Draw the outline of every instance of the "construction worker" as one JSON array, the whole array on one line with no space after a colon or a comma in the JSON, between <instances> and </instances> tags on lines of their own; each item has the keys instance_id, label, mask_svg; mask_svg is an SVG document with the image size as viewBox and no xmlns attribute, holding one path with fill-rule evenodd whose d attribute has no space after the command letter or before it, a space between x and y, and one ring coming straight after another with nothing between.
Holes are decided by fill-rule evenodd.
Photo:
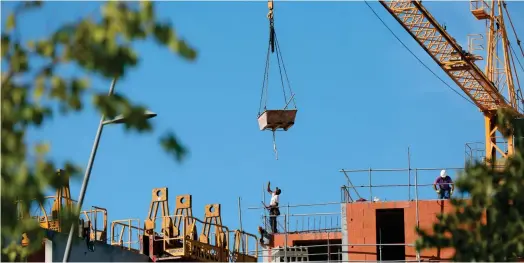
<instances>
[{"instance_id":1,"label":"construction worker","mask_svg":"<svg viewBox=\"0 0 524 263\"><path fill-rule=\"evenodd\" d=\"M259 240L260 244L264 249L266 245L270 243L271 237L263 227L259 226L258 229L258 231L260 235L260 239ZM268 243L264 242L264 239L268 240Z\"/></svg>"},{"instance_id":2,"label":"construction worker","mask_svg":"<svg viewBox=\"0 0 524 263\"><path fill-rule=\"evenodd\" d=\"M439 196L439 199L450 199L451 195L453 194L454 188L453 182L450 176L449 177L446 171L447 170L441 170L440 175L436 179L433 185L434 190L436 191ZM437 187L438 184L438 189Z\"/></svg>"},{"instance_id":3,"label":"construction worker","mask_svg":"<svg viewBox=\"0 0 524 263\"><path fill-rule=\"evenodd\" d=\"M268 182L267 191L271 194L271 198L270 205L266 208L269 210L270 214L270 224L272 231L272 233L276 233L278 232L277 225L277 218L280 214L279 205L279 196L282 190L277 187L276 186L275 191L272 191L270 187L270 182Z\"/></svg>"}]
</instances>

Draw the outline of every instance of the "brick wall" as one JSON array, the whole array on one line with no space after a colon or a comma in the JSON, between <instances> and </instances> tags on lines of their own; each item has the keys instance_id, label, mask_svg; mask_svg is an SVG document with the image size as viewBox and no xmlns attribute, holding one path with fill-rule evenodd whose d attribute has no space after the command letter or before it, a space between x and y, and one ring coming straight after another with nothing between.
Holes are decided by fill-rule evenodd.
<instances>
[{"instance_id":1,"label":"brick wall","mask_svg":"<svg viewBox=\"0 0 524 263\"><path fill-rule=\"evenodd\" d=\"M348 223L348 238L349 244L374 244L378 243L376 239L376 209L404 208L405 243L410 244L414 243L417 238L415 230L416 222L416 202L412 201L402 201L400 202L379 202L375 203L367 202L347 204L346 210ZM427 200L418 202L419 210L419 223L422 228L427 229L431 228L432 224L437 220L436 215L443 212L451 211L451 203L447 200ZM349 260L377 260L377 250L376 246L348 246ZM448 249L440 251L432 250L422 251L420 257L425 260L432 259L447 259L451 257L453 251ZM412 260L416 259L416 252L414 247L406 246L406 260Z\"/></svg>"}]
</instances>

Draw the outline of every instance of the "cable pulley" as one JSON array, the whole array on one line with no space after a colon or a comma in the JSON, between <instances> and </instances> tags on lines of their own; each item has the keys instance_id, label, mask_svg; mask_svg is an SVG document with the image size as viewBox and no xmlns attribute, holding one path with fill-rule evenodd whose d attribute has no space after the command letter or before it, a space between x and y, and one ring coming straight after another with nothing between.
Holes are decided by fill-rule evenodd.
<instances>
[{"instance_id":1,"label":"cable pulley","mask_svg":"<svg viewBox=\"0 0 524 263\"><path fill-rule=\"evenodd\" d=\"M268 3L269 12L267 16L269 23L269 43L267 51L265 68L260 101L260 105L258 115L258 120L260 131L269 130L273 132L273 141L276 158L278 161L278 153L276 149L275 131L286 131L293 126L296 118L297 110L295 99L295 94L293 93L284 63L274 25L273 1L269 0ZM269 69L271 54L276 54L277 61L284 100L284 107L280 109L267 109L269 78ZM290 104L292 104L292 108L289 109Z\"/></svg>"}]
</instances>

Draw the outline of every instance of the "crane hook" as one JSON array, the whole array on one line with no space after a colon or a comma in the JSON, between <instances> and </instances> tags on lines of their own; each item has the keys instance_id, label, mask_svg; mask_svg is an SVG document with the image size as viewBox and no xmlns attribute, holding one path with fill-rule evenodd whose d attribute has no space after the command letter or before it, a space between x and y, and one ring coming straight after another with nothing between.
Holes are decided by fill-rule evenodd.
<instances>
[{"instance_id":1,"label":"crane hook","mask_svg":"<svg viewBox=\"0 0 524 263\"><path fill-rule=\"evenodd\" d=\"M267 17L270 21L271 23L273 20L273 0L268 0L268 7L269 11L267 15Z\"/></svg>"}]
</instances>

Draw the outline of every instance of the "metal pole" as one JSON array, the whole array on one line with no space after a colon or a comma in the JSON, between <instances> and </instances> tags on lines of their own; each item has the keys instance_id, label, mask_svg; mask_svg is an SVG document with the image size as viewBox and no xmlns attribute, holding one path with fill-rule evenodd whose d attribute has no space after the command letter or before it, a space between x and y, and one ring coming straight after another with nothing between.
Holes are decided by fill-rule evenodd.
<instances>
[{"instance_id":1,"label":"metal pole","mask_svg":"<svg viewBox=\"0 0 524 263\"><path fill-rule=\"evenodd\" d=\"M372 182L371 173L372 169L370 167L369 170L369 186L370 196L370 200L368 201L373 202L372 187Z\"/></svg>"},{"instance_id":2,"label":"metal pole","mask_svg":"<svg viewBox=\"0 0 524 263\"><path fill-rule=\"evenodd\" d=\"M331 256L330 251L330 242L329 244L330 239L329 234L329 230L327 233L327 243L328 257L327 261L330 262L330 254Z\"/></svg>"},{"instance_id":3,"label":"metal pole","mask_svg":"<svg viewBox=\"0 0 524 263\"><path fill-rule=\"evenodd\" d=\"M97 241L96 238L98 237L97 232L98 232L97 227L97 210L95 209L91 210L93 211L92 214L94 214L94 228L93 226L95 234L95 240L93 241Z\"/></svg>"},{"instance_id":4,"label":"metal pole","mask_svg":"<svg viewBox=\"0 0 524 263\"><path fill-rule=\"evenodd\" d=\"M102 114L97 131L92 149L82 183L80 193L78 200L77 212L80 212L84 199L91 172L96 154L100 139L103 129L104 124L105 116L106 115ZM76 222L72 223L64 253L63 262L68 262L70 254L74 231ZM114 78L111 84L108 96L112 96L116 82L116 78Z\"/></svg>"},{"instance_id":5,"label":"metal pole","mask_svg":"<svg viewBox=\"0 0 524 263\"><path fill-rule=\"evenodd\" d=\"M263 221L264 230L268 229L267 228L267 222L266 224L267 216L267 210L264 206L263 211L264 211L262 215ZM265 188L263 184L262 191L262 199L265 207L266 204L265 193Z\"/></svg>"},{"instance_id":6,"label":"metal pole","mask_svg":"<svg viewBox=\"0 0 524 263\"><path fill-rule=\"evenodd\" d=\"M129 248L131 248L132 242L131 244L132 228L132 222L133 221L129 220L129 229L128 234ZM183 225L184 229L186 229L185 224L186 219L185 221L184 219ZM140 240L140 237L138 237L138 240ZM140 226L140 224L137 225ZM140 232L138 231L137 231L138 233Z\"/></svg>"},{"instance_id":7,"label":"metal pole","mask_svg":"<svg viewBox=\"0 0 524 263\"><path fill-rule=\"evenodd\" d=\"M418 171L419 170L415 169L415 190L416 208L416 223L417 229L419 226L419 209L418 186ZM419 262L420 262L420 254L418 250L416 252L416 257Z\"/></svg>"},{"instance_id":8,"label":"metal pole","mask_svg":"<svg viewBox=\"0 0 524 263\"><path fill-rule=\"evenodd\" d=\"M288 231L289 233L288 229L289 231L289 219L288 217L286 228L286 236ZM290 212L290 208L289 210L290 206L288 201L287 210L286 212L289 216Z\"/></svg>"},{"instance_id":9,"label":"metal pole","mask_svg":"<svg viewBox=\"0 0 524 263\"><path fill-rule=\"evenodd\" d=\"M285 236L284 253L284 262L287 262L287 251L288 247L287 242L288 242L287 227L287 221L288 217L287 213L284 217L285 223L284 221L285 232Z\"/></svg>"},{"instance_id":10,"label":"metal pole","mask_svg":"<svg viewBox=\"0 0 524 263\"><path fill-rule=\"evenodd\" d=\"M380 242L379 249L379 261L382 262L382 244L381 233L381 229L383 228L379 228L379 244Z\"/></svg>"},{"instance_id":11,"label":"metal pole","mask_svg":"<svg viewBox=\"0 0 524 263\"><path fill-rule=\"evenodd\" d=\"M242 247L243 251L246 251L245 244L242 233L243 230L242 225L242 220L241 203L241 197L238 197L238 203L239 219L240 227L241 237Z\"/></svg>"},{"instance_id":12,"label":"metal pole","mask_svg":"<svg viewBox=\"0 0 524 263\"><path fill-rule=\"evenodd\" d=\"M410 157L410 148L408 145L408 153L407 151L408 157L408 201L411 200L411 174Z\"/></svg>"},{"instance_id":13,"label":"metal pole","mask_svg":"<svg viewBox=\"0 0 524 263\"><path fill-rule=\"evenodd\" d=\"M284 218L285 222L284 221L285 231L285 238L284 255L284 262L288 262L287 258L288 242L288 229L289 211L289 203L288 201L286 214Z\"/></svg>"}]
</instances>

